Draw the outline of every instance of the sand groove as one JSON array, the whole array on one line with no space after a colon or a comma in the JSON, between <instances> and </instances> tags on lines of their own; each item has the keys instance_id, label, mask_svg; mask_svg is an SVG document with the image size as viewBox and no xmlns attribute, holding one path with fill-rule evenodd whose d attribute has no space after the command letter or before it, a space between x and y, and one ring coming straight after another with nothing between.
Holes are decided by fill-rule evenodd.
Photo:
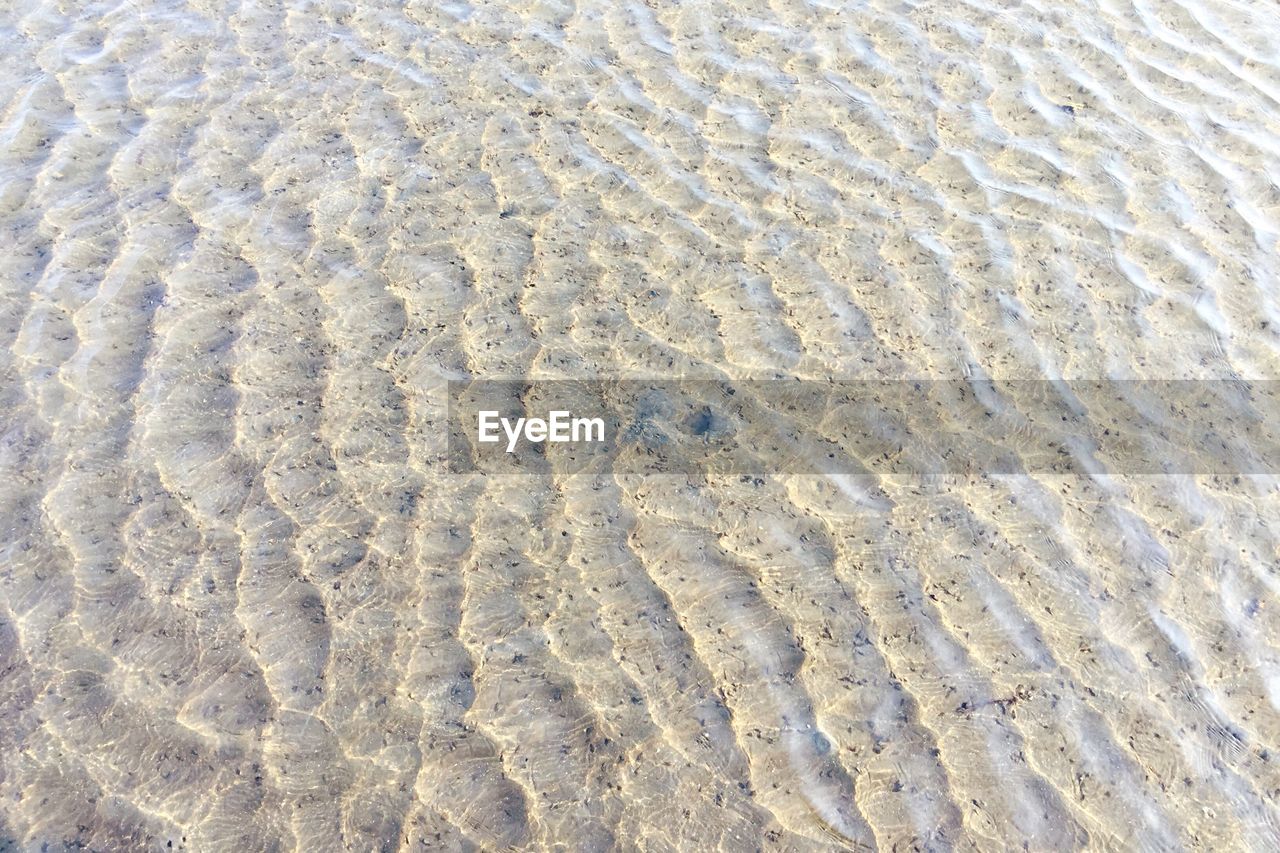
<instances>
[{"instance_id":1,"label":"sand groove","mask_svg":"<svg viewBox=\"0 0 1280 853\"><path fill-rule=\"evenodd\" d=\"M584 849L1273 849L1280 844L1278 498L1272 478L969 477L928 484L888 478L639 474L638 459L572 472L552 453L544 474L513 479L449 473L444 460L446 381L470 378L1068 377L1269 378L1276 374L1280 212L1280 33L1270 9L1236 0L1105 0L1062 3L552 2L171 2L5 4L0 15L0 234L0 715L0 846L155 850Z\"/></svg>"}]
</instances>

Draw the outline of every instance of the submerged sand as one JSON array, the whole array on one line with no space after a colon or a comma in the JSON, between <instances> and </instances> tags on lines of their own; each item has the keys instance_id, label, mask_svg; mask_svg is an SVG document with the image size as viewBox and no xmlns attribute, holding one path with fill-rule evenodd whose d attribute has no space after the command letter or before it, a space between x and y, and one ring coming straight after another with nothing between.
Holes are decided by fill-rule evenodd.
<instances>
[{"instance_id":1,"label":"submerged sand","mask_svg":"<svg viewBox=\"0 0 1280 853\"><path fill-rule=\"evenodd\" d=\"M924 484L905 478L643 476L617 471L502 477L451 473L444 461L446 381L465 378L1279 377L1280 28L1274 4L1224 0L961 2L273 2L7 2L0 27L0 849L374 850L404 849L1275 849L1280 845L1280 494L1274 477L971 476Z\"/></svg>"}]
</instances>

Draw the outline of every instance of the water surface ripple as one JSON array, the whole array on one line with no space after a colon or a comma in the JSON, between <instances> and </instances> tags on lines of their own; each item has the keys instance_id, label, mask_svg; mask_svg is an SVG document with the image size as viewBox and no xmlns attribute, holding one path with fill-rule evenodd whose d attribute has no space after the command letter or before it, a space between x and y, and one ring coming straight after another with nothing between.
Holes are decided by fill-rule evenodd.
<instances>
[{"instance_id":1,"label":"water surface ripple","mask_svg":"<svg viewBox=\"0 0 1280 853\"><path fill-rule=\"evenodd\" d=\"M693 0L343 1L339 0L0 1L0 849L193 850L1130 850L1280 849L1280 491L1276 477L1212 473L1143 477L974 472L927 483L896 475L645 473L548 468L521 478L449 470L447 382L462 379L1280 379L1280 16L1263 0Z\"/></svg>"}]
</instances>

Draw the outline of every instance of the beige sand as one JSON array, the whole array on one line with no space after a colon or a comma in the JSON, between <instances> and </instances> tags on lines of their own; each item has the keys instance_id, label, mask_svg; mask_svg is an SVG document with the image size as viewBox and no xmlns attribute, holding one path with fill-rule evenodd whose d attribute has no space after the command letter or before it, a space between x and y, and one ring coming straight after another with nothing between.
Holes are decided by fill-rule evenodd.
<instances>
[{"instance_id":1,"label":"beige sand","mask_svg":"<svg viewBox=\"0 0 1280 853\"><path fill-rule=\"evenodd\" d=\"M463 377L1279 377L1280 17L1265 0L738 2L238 2L9 0L0 18L0 758L0 849L192 850L557 849L1276 849L1280 844L1280 495L1272 478L974 478L937 485L781 476L755 481L613 475L498 479L450 474L443 465L445 381Z\"/></svg>"}]
</instances>

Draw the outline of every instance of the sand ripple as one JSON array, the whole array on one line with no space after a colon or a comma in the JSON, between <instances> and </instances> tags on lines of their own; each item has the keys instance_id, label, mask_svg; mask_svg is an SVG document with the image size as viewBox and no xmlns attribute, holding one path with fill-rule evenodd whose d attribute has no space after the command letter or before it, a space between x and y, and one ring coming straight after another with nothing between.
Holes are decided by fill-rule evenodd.
<instances>
[{"instance_id":1,"label":"sand ripple","mask_svg":"<svg viewBox=\"0 0 1280 853\"><path fill-rule=\"evenodd\" d=\"M1280 30L1272 7L1235 0L1108 0L1073 2L412 2L145 0L74 5L41 0L0 13L0 403L0 848L256 850L489 849L1275 849L1280 846L1279 492L1272 478L958 478L939 484L792 475L763 479L551 474L524 478L450 474L445 463L445 382L452 378L1277 377L1280 263Z\"/></svg>"}]
</instances>

